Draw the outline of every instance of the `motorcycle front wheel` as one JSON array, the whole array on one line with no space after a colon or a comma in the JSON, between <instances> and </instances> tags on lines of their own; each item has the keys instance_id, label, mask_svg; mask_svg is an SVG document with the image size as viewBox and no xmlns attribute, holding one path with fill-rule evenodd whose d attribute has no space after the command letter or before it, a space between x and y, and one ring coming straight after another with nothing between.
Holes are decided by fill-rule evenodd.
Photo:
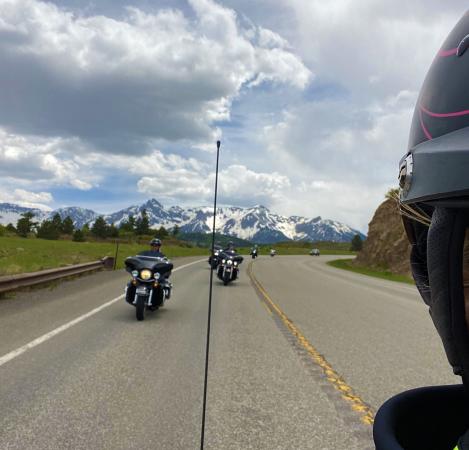
<instances>
[{"instance_id":1,"label":"motorcycle front wheel","mask_svg":"<svg viewBox=\"0 0 469 450\"><path fill-rule=\"evenodd\" d=\"M136 317L138 321L143 321L144 319L145 305L145 301L146 297L144 296L138 295L136 305Z\"/></svg>"}]
</instances>

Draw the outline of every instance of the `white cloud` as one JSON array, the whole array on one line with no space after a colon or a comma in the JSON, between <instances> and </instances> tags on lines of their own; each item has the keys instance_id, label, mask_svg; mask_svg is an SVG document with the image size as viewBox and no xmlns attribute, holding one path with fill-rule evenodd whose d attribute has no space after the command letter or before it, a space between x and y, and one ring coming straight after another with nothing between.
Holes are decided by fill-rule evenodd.
<instances>
[{"instance_id":1,"label":"white cloud","mask_svg":"<svg viewBox=\"0 0 469 450\"><path fill-rule=\"evenodd\" d=\"M149 158L138 161L128 162L129 171L135 174L143 175L138 182L139 191L149 196L153 196L173 203L179 201L200 204L210 203L213 199L215 179L212 167L199 163L193 159L184 159L176 155L164 155L156 150ZM243 165L232 165L220 171L219 176L219 202L227 204L238 204L251 205L255 203L262 203L269 205L283 196L283 192L290 186L290 180L285 176L275 172L265 173L254 172Z\"/></svg>"},{"instance_id":2,"label":"white cloud","mask_svg":"<svg viewBox=\"0 0 469 450\"><path fill-rule=\"evenodd\" d=\"M310 72L275 33L270 34L270 47L258 46L239 23L235 12L210 0L190 0L196 18L190 19L177 9L165 9L151 14L130 6L122 20L101 16L81 16L66 11L52 4L34 0L4 1L0 2L0 58L3 62L0 77L0 123L21 134L56 136L76 136L93 142L109 152L143 152L145 139L160 138L171 140L186 139L194 142L211 140L217 132L213 122L229 119L232 100L237 97L243 87L265 81L284 83L303 89L310 79ZM270 30L261 30L262 37Z\"/></svg>"},{"instance_id":3,"label":"white cloud","mask_svg":"<svg viewBox=\"0 0 469 450\"><path fill-rule=\"evenodd\" d=\"M97 180L96 176L84 170L78 162L75 154L81 150L80 140L59 138L49 139L38 137L27 137L9 133L4 129L0 128L0 176L4 179L14 180L11 184L22 184L26 186L38 188L49 188L53 186L70 186L82 190L89 190Z\"/></svg>"},{"instance_id":4,"label":"white cloud","mask_svg":"<svg viewBox=\"0 0 469 450\"><path fill-rule=\"evenodd\" d=\"M415 0L411 2L404 0L383 1L367 0L338 0L327 2L320 0L291 0L290 4L298 23L297 45L302 55L315 69L319 77L326 77L338 82L349 90L356 103L361 96L364 101L374 96L391 95L404 89L418 90L428 67L451 29L467 8L467 2L456 0L445 4L432 0Z\"/></svg>"},{"instance_id":5,"label":"white cloud","mask_svg":"<svg viewBox=\"0 0 469 450\"><path fill-rule=\"evenodd\" d=\"M47 192L33 192L22 189L14 189L13 191L7 192L2 192L0 189L0 202L6 202L11 203L18 204L25 207L37 208L48 211L53 209L47 205L53 201L53 197L51 193Z\"/></svg>"},{"instance_id":6,"label":"white cloud","mask_svg":"<svg viewBox=\"0 0 469 450\"><path fill-rule=\"evenodd\" d=\"M369 106L360 108L345 101L325 101L301 105L285 113L282 122L264 128L263 139L271 158L271 168L283 171L291 180L292 188L288 196L291 200L287 203L278 202L278 206L284 214L293 214L295 210L304 214L317 214L338 219L365 231L375 208L382 201L387 190L397 184L397 163L406 150L408 132L413 111L416 94L405 91L384 99L381 103L374 103Z\"/></svg>"}]
</instances>

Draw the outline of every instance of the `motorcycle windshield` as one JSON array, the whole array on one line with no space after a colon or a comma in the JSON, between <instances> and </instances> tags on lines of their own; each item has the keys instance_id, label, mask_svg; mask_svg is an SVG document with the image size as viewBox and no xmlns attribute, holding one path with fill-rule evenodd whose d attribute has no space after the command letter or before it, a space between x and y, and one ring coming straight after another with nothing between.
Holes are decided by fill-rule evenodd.
<instances>
[{"instance_id":1,"label":"motorcycle windshield","mask_svg":"<svg viewBox=\"0 0 469 450\"><path fill-rule=\"evenodd\" d=\"M173 268L173 264L169 261L163 258L157 257L141 256L127 257L125 261L126 271L130 272L133 270L137 270L148 269L154 272L165 273L171 271Z\"/></svg>"},{"instance_id":2,"label":"motorcycle windshield","mask_svg":"<svg viewBox=\"0 0 469 450\"><path fill-rule=\"evenodd\" d=\"M224 252L220 255L222 259L230 259L239 263L240 263L243 261L243 257L235 252Z\"/></svg>"}]
</instances>

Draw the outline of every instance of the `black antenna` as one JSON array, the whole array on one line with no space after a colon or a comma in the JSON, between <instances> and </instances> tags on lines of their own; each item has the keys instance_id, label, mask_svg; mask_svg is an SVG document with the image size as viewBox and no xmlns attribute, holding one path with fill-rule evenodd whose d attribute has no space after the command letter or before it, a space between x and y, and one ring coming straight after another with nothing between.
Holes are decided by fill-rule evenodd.
<instances>
[{"instance_id":1,"label":"black antenna","mask_svg":"<svg viewBox=\"0 0 469 450\"><path fill-rule=\"evenodd\" d=\"M207 328L206 348L205 369L204 383L203 404L202 420L201 439L200 449L203 450L204 446L205 432L206 404L207 398L208 372L210 338L211 318L212 297L213 277L213 270L211 267L210 274L209 297ZM217 197L218 174L219 160L220 141L217 141L217 156L216 161L215 184L213 219L212 234L211 253L212 259L214 254L216 219Z\"/></svg>"}]
</instances>

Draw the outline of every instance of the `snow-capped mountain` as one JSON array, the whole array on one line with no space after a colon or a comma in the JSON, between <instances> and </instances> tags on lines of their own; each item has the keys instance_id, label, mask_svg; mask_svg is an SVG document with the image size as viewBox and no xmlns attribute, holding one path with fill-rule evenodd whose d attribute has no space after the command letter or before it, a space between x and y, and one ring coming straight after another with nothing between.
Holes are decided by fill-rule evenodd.
<instances>
[{"instance_id":1,"label":"snow-capped mountain","mask_svg":"<svg viewBox=\"0 0 469 450\"><path fill-rule=\"evenodd\" d=\"M72 218L75 228L82 228L85 224L90 223L95 221L99 214L91 210L79 207L67 207L63 208L60 208L49 213L49 218L58 213L63 220L68 216Z\"/></svg>"},{"instance_id":2,"label":"snow-capped mountain","mask_svg":"<svg viewBox=\"0 0 469 450\"><path fill-rule=\"evenodd\" d=\"M23 213L30 212L34 213L34 221L41 222L48 217L49 213L48 211L43 210L35 208L26 207L15 204L7 203L0 203L0 224L6 225L10 223L16 225L16 223Z\"/></svg>"},{"instance_id":3,"label":"snow-capped mountain","mask_svg":"<svg viewBox=\"0 0 469 450\"><path fill-rule=\"evenodd\" d=\"M317 217L312 219L298 216L287 217L273 213L261 204L250 208L232 207L221 207L217 209L217 232L260 243L271 243L286 240L328 241L345 242L350 241L357 233L363 238L363 234L342 223ZM118 226L123 222L128 220L131 215L136 218L140 215L142 211L146 210L152 228L163 226L168 229L178 226L182 232L192 233L197 232L210 233L213 219L213 211L211 207L195 207L183 208L176 206L166 208L154 198L140 205L135 205L108 215L104 215L105 220L110 224ZM36 216L35 220L40 221L51 217L57 212L63 218L69 215L77 228L87 223L92 223L100 215L94 211L75 207L68 207L49 212L38 210L32 210ZM15 224L21 213L31 209L9 204L0 204L0 223L5 224L10 222Z\"/></svg>"}]
</instances>

